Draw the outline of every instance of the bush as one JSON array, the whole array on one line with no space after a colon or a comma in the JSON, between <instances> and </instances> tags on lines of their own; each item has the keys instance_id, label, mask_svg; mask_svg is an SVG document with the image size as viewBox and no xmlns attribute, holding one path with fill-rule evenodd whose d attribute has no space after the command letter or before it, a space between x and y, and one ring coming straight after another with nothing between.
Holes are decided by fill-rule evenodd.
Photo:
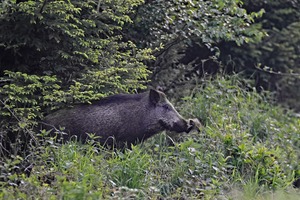
<instances>
[{"instance_id":1,"label":"bush","mask_svg":"<svg viewBox=\"0 0 300 200\"><path fill-rule=\"evenodd\" d=\"M300 25L299 20L300 14L299 10L300 2L299 0L281 0L275 1L269 0L263 1L255 0L253 1L245 1L244 8L249 11L254 11L262 9L266 10L261 18L256 20L255 24L263 29L268 35L259 42L241 45L239 48L233 43L224 44L220 47L222 54L221 56L228 69L230 69L236 72L242 72L247 76L256 79L255 85L259 88L262 87L266 90L277 92L277 101L282 104L297 111L300 110L299 100L300 98L298 90L299 86L299 82L300 42L300 35L299 31Z\"/></svg>"},{"instance_id":2,"label":"bush","mask_svg":"<svg viewBox=\"0 0 300 200\"><path fill-rule=\"evenodd\" d=\"M249 85L246 81L242 81L237 78L226 79L225 77L217 80L210 82L196 92L195 97L190 97L186 99L191 103L187 111L200 118L206 126L203 132L211 138L210 144L216 144L216 150L221 151L222 157L225 161L227 169L233 177L227 177L234 180L239 177L244 182L248 180L254 179L258 184L276 188L285 186L291 183L295 175L299 177L299 158L298 154L300 137L299 126L300 119L293 116L292 112L283 109L277 106L270 104L271 96L266 92L258 94L254 88L242 89Z\"/></svg>"},{"instance_id":3,"label":"bush","mask_svg":"<svg viewBox=\"0 0 300 200\"><path fill-rule=\"evenodd\" d=\"M138 5L142 4L142 0L114 1L105 1L98 5L95 1L75 1L5 1L1 3L0 10L0 113L1 120L0 125L0 145L0 156L11 154L26 154L26 148L31 143L38 143L37 138L38 134L34 130L38 120L42 119L44 115L55 109L75 103L89 102L119 92L129 93L145 87L149 71L143 61L153 59L151 50L146 48L139 48L131 41L123 37L122 30L126 23L132 23L131 16Z\"/></svg>"}]
</instances>

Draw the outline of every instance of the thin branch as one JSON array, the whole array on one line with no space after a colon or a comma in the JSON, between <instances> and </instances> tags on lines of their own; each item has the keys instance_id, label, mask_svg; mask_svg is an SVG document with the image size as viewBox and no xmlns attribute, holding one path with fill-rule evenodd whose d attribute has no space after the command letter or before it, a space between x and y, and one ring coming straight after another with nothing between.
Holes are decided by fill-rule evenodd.
<instances>
[{"instance_id":1,"label":"thin branch","mask_svg":"<svg viewBox=\"0 0 300 200\"><path fill-rule=\"evenodd\" d=\"M172 47L177 44L178 44L183 41L181 37L178 37L176 38L172 41L166 44L165 47L166 48L164 48L160 51L154 53L154 56L157 57L161 56L162 54L166 52Z\"/></svg>"},{"instance_id":2,"label":"thin branch","mask_svg":"<svg viewBox=\"0 0 300 200\"><path fill-rule=\"evenodd\" d=\"M100 8L101 0L98 0L97 8L96 12L97 10L97 13L100 13Z\"/></svg>"},{"instance_id":3,"label":"thin branch","mask_svg":"<svg viewBox=\"0 0 300 200\"><path fill-rule=\"evenodd\" d=\"M44 0L43 4L39 12L41 14L43 12L44 8L46 5L48 1L49 0Z\"/></svg>"},{"instance_id":4,"label":"thin branch","mask_svg":"<svg viewBox=\"0 0 300 200\"><path fill-rule=\"evenodd\" d=\"M255 68L256 69L262 72L275 75L284 76L293 76L297 78L300 78L300 74L298 73L285 73L278 71L280 72L276 72L269 70L260 68L260 67L256 65L254 66Z\"/></svg>"}]
</instances>

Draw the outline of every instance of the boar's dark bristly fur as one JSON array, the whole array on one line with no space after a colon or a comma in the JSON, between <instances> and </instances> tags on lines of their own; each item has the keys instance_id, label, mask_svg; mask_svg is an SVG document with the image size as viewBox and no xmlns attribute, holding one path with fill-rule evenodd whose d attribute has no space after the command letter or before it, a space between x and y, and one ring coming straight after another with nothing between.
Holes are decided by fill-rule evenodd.
<instances>
[{"instance_id":1,"label":"boar's dark bristly fur","mask_svg":"<svg viewBox=\"0 0 300 200\"><path fill-rule=\"evenodd\" d=\"M120 94L107 97L95 102L91 104L76 105L73 108L60 110L46 116L44 126L47 129L64 127L67 134L64 138L67 139L74 135L84 142L87 138L87 133L93 133L99 137L99 142L103 144L113 145L115 141L122 144L126 143L130 145L135 142L144 140L164 130L168 130L178 132L189 132L192 128L189 122L182 117L175 109L171 103L167 99L164 93L151 89L150 91L138 94Z\"/></svg>"}]
</instances>

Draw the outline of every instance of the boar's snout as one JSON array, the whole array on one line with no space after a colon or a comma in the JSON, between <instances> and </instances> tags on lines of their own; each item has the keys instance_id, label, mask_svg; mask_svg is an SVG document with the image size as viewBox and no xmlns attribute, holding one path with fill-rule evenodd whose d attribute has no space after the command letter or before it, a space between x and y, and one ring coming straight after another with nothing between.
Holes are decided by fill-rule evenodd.
<instances>
[{"instance_id":1,"label":"boar's snout","mask_svg":"<svg viewBox=\"0 0 300 200\"><path fill-rule=\"evenodd\" d=\"M182 120L178 123L175 123L174 126L175 131L180 132L184 132L188 133L193 130L200 130L198 129L202 126L201 125L200 121L196 118L192 119L184 120Z\"/></svg>"},{"instance_id":2,"label":"boar's snout","mask_svg":"<svg viewBox=\"0 0 300 200\"><path fill-rule=\"evenodd\" d=\"M191 126L190 128L189 122L187 120L183 119L179 120L179 121L174 123L174 124L172 128L174 132L175 131L179 133L181 132L185 132L188 133L192 128Z\"/></svg>"},{"instance_id":3,"label":"boar's snout","mask_svg":"<svg viewBox=\"0 0 300 200\"><path fill-rule=\"evenodd\" d=\"M192 130L198 130L199 132L199 128L203 127L202 126L201 122L196 118L192 119L189 119L188 122L188 131L187 133L191 131Z\"/></svg>"}]
</instances>

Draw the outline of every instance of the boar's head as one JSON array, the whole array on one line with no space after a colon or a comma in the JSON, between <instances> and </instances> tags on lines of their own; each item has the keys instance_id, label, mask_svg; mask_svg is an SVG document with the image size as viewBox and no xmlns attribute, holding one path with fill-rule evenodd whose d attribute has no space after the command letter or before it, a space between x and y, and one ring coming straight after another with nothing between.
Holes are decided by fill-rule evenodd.
<instances>
[{"instance_id":1,"label":"boar's head","mask_svg":"<svg viewBox=\"0 0 300 200\"><path fill-rule=\"evenodd\" d=\"M190 123L186 120L178 113L174 107L169 101L164 93L157 90L150 89L149 94L149 98L151 107L149 115L150 121L157 120L158 120L159 124L165 129L172 131L179 132L187 132L187 133L193 128L193 124Z\"/></svg>"}]
</instances>

